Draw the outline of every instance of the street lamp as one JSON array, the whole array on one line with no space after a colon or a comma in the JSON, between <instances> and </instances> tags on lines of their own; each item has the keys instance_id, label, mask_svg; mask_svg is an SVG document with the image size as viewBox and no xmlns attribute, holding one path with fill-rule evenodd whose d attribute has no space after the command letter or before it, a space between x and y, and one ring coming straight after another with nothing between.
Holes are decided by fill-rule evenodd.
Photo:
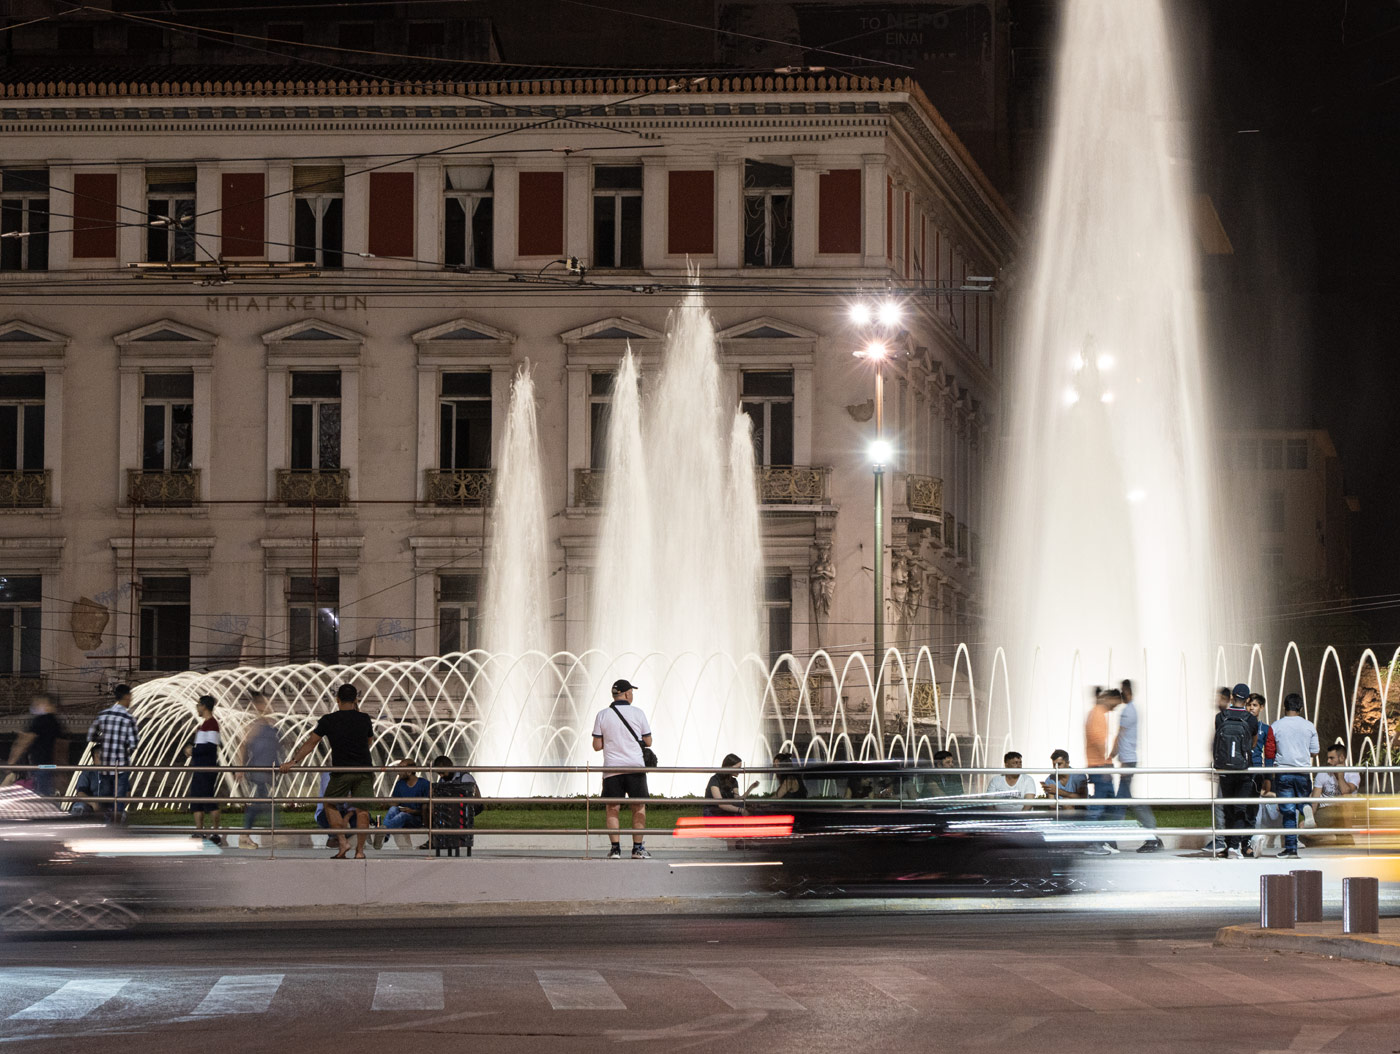
<instances>
[{"instance_id":1,"label":"street lamp","mask_svg":"<svg viewBox=\"0 0 1400 1054\"><path fill-rule=\"evenodd\" d=\"M883 435L883 367L890 354L888 339L898 331L903 315L902 307L896 300L887 299L877 304L857 302L851 306L849 314L851 322L864 333L865 344L853 354L875 364L875 436L868 449L873 472L874 566L873 631L874 657L877 664L875 682L875 710L880 714L882 697L881 688L884 657L884 500L883 495L884 471L893 454L893 446Z\"/></svg>"}]
</instances>

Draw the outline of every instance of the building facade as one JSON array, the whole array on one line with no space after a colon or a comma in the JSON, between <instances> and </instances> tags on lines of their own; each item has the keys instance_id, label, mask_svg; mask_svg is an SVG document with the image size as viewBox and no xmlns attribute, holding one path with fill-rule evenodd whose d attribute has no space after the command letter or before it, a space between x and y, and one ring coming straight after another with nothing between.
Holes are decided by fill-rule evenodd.
<instances>
[{"instance_id":1,"label":"building facade","mask_svg":"<svg viewBox=\"0 0 1400 1054\"><path fill-rule=\"evenodd\" d=\"M158 79L112 72L85 82L25 71L0 84L0 584L0 671L14 696L40 682L80 706L116 679L235 664L424 655L473 647L480 629L483 568L496 533L489 506L512 374L528 359L534 370L551 531L556 649L586 649L607 406L613 372L629 344L648 373L661 360L668 315L695 270L715 319L726 385L754 422L763 514L767 645L772 653L868 647L872 637L871 366L852 355L862 340L846 317L853 299L896 296L906 308L885 372L885 419L896 452L886 476L887 641L945 653L977 631L987 484L1005 370L1003 297L1020 230L999 197L915 84L811 75L728 79L617 78L448 83L375 73L326 81L324 71L163 69Z\"/></svg>"}]
</instances>

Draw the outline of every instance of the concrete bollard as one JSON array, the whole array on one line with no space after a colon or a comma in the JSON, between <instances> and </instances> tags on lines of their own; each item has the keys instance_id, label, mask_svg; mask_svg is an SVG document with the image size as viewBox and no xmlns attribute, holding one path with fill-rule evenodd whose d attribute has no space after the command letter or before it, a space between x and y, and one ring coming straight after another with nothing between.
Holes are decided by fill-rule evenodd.
<instances>
[{"instance_id":1,"label":"concrete bollard","mask_svg":"<svg viewBox=\"0 0 1400 1054\"><path fill-rule=\"evenodd\" d=\"M1322 921L1323 907L1323 873L1319 870L1294 870L1289 872L1295 881L1295 920L1302 923Z\"/></svg>"},{"instance_id":2,"label":"concrete bollard","mask_svg":"<svg viewBox=\"0 0 1400 1054\"><path fill-rule=\"evenodd\" d=\"M1296 885L1294 877L1290 874L1268 874L1260 876L1260 929L1293 929L1295 924L1295 895Z\"/></svg>"},{"instance_id":3,"label":"concrete bollard","mask_svg":"<svg viewBox=\"0 0 1400 1054\"><path fill-rule=\"evenodd\" d=\"M1360 933L1379 933L1379 879L1374 877L1352 877L1343 879L1343 932L1347 934Z\"/></svg>"}]
</instances>

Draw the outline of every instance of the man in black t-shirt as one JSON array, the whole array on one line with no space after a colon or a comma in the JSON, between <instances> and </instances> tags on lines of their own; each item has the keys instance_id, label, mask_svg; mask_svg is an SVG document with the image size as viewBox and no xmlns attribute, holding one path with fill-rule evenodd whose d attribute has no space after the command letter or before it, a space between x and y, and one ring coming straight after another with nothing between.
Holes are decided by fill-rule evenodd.
<instances>
[{"instance_id":1,"label":"man in black t-shirt","mask_svg":"<svg viewBox=\"0 0 1400 1054\"><path fill-rule=\"evenodd\" d=\"M1255 797L1257 788L1247 770L1250 766L1258 734L1258 719L1246 709L1250 690L1248 684L1240 683L1234 687L1228 707L1216 714L1213 754L1222 799ZM1224 804L1224 821L1227 832L1250 829L1249 806L1245 804ZM1235 857L1254 854L1248 847L1251 837L1228 834L1224 838L1223 850L1217 846L1214 854Z\"/></svg>"},{"instance_id":2,"label":"man in black t-shirt","mask_svg":"<svg viewBox=\"0 0 1400 1054\"><path fill-rule=\"evenodd\" d=\"M325 739L329 741L331 750L331 774L324 793L327 802L349 806L344 816L339 808L327 807L323 813L333 829L342 829L350 826L367 831L370 818L370 800L374 797L374 773L366 771L343 771L347 769L365 769L373 765L370 745L373 735L372 719L357 708L357 688L347 682L336 689L337 709L321 717L315 728L306 738L291 758L279 768L284 773L297 766ZM356 859L363 859L367 834L356 834ZM337 835L341 847L335 859L345 859L349 842L345 835Z\"/></svg>"},{"instance_id":3,"label":"man in black t-shirt","mask_svg":"<svg viewBox=\"0 0 1400 1054\"><path fill-rule=\"evenodd\" d=\"M53 765L60 761L67 762L63 728L57 716L57 703L52 695L42 692L34 695L31 700L31 719L25 731L17 736L8 761L10 765L25 763L32 765ZM35 793L46 796L53 795L53 772L48 770L32 770L22 775L30 778Z\"/></svg>"}]
</instances>

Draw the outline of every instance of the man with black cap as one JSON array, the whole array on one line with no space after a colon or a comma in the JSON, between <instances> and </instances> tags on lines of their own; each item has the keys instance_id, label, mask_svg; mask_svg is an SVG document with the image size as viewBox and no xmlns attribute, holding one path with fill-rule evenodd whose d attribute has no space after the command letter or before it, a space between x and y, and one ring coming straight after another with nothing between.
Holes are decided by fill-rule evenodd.
<instances>
[{"instance_id":1,"label":"man with black cap","mask_svg":"<svg viewBox=\"0 0 1400 1054\"><path fill-rule=\"evenodd\" d=\"M649 859L651 855L643 845L646 812L645 799L649 796L645 772L608 772L608 768L644 768L648 764L643 751L652 744L651 728L644 713L633 704L634 685L624 678L612 684L612 704L597 714L592 731L593 750L604 752L605 769L602 790L604 798L627 798L643 800L630 806L633 832L632 859ZM621 859L620 818L621 802L606 804L606 822L610 832L611 847L608 856L609 860Z\"/></svg>"},{"instance_id":2,"label":"man with black cap","mask_svg":"<svg viewBox=\"0 0 1400 1054\"><path fill-rule=\"evenodd\" d=\"M1254 797L1256 792L1255 780L1248 774L1258 733L1258 719L1246 709L1250 691L1248 684L1240 683L1233 688L1229 707L1219 712L1215 721L1214 765L1218 778L1221 797L1226 799ZM1242 830L1250 828L1248 804L1230 803L1223 805L1226 831ZM1240 857L1250 838L1227 834L1224 841L1225 851L1230 857ZM1222 855L1217 847L1216 854Z\"/></svg>"}]
</instances>

